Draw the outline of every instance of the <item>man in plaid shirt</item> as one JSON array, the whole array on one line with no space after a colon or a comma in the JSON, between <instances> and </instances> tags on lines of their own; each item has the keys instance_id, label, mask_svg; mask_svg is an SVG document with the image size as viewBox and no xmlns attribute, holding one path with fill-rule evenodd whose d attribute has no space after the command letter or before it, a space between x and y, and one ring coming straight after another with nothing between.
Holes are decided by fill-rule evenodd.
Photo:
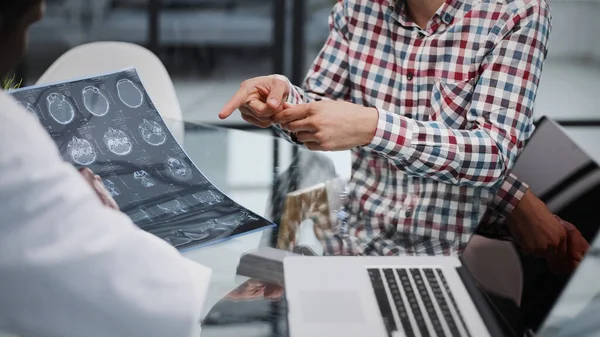
<instances>
[{"instance_id":1,"label":"man in plaid shirt","mask_svg":"<svg viewBox=\"0 0 600 337\"><path fill-rule=\"evenodd\" d=\"M463 249L488 209L488 213L480 231L493 236L512 236L525 250L549 258L565 251L566 229L510 170L524 144L533 132L533 106L546 54L550 27L549 7L543 0L341 0L333 8L330 19L330 35L301 87L293 86L284 76L274 75L247 80L218 116L226 118L239 108L245 120L259 127L275 126L291 141L303 144L310 149L324 151L352 150L353 166L348 214L334 240L328 244L329 253L336 254L394 255L399 254L455 254Z\"/></svg>"}]
</instances>

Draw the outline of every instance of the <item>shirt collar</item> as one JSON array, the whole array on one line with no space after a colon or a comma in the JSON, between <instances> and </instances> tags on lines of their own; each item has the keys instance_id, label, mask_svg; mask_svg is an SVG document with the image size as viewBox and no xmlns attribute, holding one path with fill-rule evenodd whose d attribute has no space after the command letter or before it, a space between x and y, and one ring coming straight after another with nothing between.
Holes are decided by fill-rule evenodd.
<instances>
[{"instance_id":1,"label":"shirt collar","mask_svg":"<svg viewBox=\"0 0 600 337\"><path fill-rule=\"evenodd\" d=\"M435 16L439 17L445 24L450 24L454 20L459 8L461 8L465 0L445 0L445 1L436 12ZM384 0L390 8L394 8L397 13L399 13L400 17L402 21L406 22L410 21L407 16L406 9L406 0Z\"/></svg>"}]
</instances>

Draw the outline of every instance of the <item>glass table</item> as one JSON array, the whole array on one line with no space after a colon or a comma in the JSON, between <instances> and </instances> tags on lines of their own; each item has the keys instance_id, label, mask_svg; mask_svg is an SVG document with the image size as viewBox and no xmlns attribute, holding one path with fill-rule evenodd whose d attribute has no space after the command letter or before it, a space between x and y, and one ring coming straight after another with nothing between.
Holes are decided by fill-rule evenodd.
<instances>
[{"instance_id":1,"label":"glass table","mask_svg":"<svg viewBox=\"0 0 600 337\"><path fill-rule=\"evenodd\" d=\"M349 152L333 153L315 153L291 144L283 139L274 136L270 129L252 132L220 128L200 123L165 120L190 158L214 185L236 202L280 226L240 236L213 245L189 248L181 251L187 258L211 268L213 273L204 308L202 336L222 337L231 336L288 336L286 300L283 286L237 275L237 268L241 257L248 252L264 246L291 250L297 242L300 248L301 224L288 231L290 213L286 213L290 206L290 195L320 190L314 186L332 186L331 182L342 181L349 178L351 165ZM312 199L329 204L328 213L335 213L336 198L340 200L344 193L331 193L333 198ZM290 233L295 231L296 237L290 238ZM314 232L320 227L315 225Z\"/></svg>"},{"instance_id":2,"label":"glass table","mask_svg":"<svg viewBox=\"0 0 600 337\"><path fill-rule=\"evenodd\" d=\"M284 196L291 191L316 185L335 178L348 178L350 171L350 153L314 153L274 137L269 129L251 132L215 127L199 123L166 120L169 127L181 143L187 154L212 183L232 199L257 214L276 223ZM212 245L182 250L184 256L212 269L213 275L204 309L203 336L286 336L285 304L282 287L253 280L235 273L242 254L262 246L274 247L277 239L277 229L271 228L240 236Z\"/></svg>"},{"instance_id":3,"label":"glass table","mask_svg":"<svg viewBox=\"0 0 600 337\"><path fill-rule=\"evenodd\" d=\"M269 129L252 132L214 127L200 123L165 120L189 156L212 183L233 200L257 214L273 222L281 225L279 220L287 218L288 214L282 217L284 197L297 190L308 190L317 185L333 181L348 179L350 174L350 152L336 153L315 153L293 145L282 139L274 137ZM279 233L286 226L280 226L245 235L209 246L187 249L182 252L186 257L212 269L213 274L204 308L202 336L224 337L229 336L288 336L286 303L283 286L237 275L236 270L242 255L261 246L280 247L284 234ZM513 303L499 310L505 313L519 311ZM502 299L490 298L494 305L503 307ZM332 200L326 200L330 205Z\"/></svg>"}]
</instances>

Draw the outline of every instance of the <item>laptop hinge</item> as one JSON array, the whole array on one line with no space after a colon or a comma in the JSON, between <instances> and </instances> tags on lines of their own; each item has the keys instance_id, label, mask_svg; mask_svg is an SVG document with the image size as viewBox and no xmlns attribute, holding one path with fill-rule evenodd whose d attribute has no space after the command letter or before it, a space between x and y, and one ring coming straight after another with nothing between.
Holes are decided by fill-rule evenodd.
<instances>
[{"instance_id":1,"label":"laptop hinge","mask_svg":"<svg viewBox=\"0 0 600 337\"><path fill-rule=\"evenodd\" d=\"M464 263L456 269L480 315L492 337L508 336L517 337L521 337L512 328L498 309L494 305L491 300L481 288L478 283L466 267Z\"/></svg>"}]
</instances>

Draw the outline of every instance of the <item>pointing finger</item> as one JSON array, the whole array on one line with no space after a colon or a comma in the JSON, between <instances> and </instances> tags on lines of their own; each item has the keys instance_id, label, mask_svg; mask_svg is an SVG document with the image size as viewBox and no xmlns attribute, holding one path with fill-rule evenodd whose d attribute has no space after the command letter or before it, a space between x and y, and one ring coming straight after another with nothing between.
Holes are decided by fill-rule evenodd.
<instances>
[{"instance_id":1,"label":"pointing finger","mask_svg":"<svg viewBox=\"0 0 600 337\"><path fill-rule=\"evenodd\" d=\"M249 95L249 89L243 85L230 100L222 109L219 114L219 119L225 119L232 115L238 108L245 104Z\"/></svg>"}]
</instances>

